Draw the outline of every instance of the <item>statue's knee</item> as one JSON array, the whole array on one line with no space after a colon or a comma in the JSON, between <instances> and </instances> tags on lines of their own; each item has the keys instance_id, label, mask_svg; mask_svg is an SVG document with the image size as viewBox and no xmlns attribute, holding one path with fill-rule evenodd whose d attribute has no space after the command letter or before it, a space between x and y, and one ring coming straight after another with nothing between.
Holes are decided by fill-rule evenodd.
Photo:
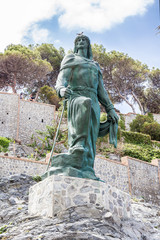
<instances>
[{"instance_id":1,"label":"statue's knee","mask_svg":"<svg viewBox=\"0 0 160 240\"><path fill-rule=\"evenodd\" d=\"M90 98L85 98L84 103L86 107L91 107L91 102L92 102Z\"/></svg>"}]
</instances>

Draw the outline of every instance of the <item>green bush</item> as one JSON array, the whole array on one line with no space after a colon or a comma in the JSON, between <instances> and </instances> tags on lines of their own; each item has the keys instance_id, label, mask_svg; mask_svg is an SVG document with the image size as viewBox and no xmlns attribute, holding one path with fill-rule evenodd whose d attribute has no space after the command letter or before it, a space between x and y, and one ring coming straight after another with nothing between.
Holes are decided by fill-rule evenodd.
<instances>
[{"instance_id":1,"label":"green bush","mask_svg":"<svg viewBox=\"0 0 160 240\"><path fill-rule=\"evenodd\" d=\"M4 148L8 148L9 146L10 140L8 140L8 139L4 137L0 137L0 146L2 146Z\"/></svg>"},{"instance_id":2,"label":"green bush","mask_svg":"<svg viewBox=\"0 0 160 240\"><path fill-rule=\"evenodd\" d=\"M152 146L155 148L159 148L160 150L160 142L154 141L152 141Z\"/></svg>"},{"instance_id":3,"label":"green bush","mask_svg":"<svg viewBox=\"0 0 160 240\"><path fill-rule=\"evenodd\" d=\"M121 129L122 128L118 127L117 137L117 141L118 139L120 142L121 138L121 134L122 136Z\"/></svg>"},{"instance_id":4,"label":"green bush","mask_svg":"<svg viewBox=\"0 0 160 240\"><path fill-rule=\"evenodd\" d=\"M33 176L32 179L37 182L40 182L42 180L41 176L37 175L35 176Z\"/></svg>"},{"instance_id":5,"label":"green bush","mask_svg":"<svg viewBox=\"0 0 160 240\"><path fill-rule=\"evenodd\" d=\"M156 149L149 145L137 145L129 144L125 144L123 151L123 155L128 156L142 160L147 162L151 162L152 159L160 158L160 149Z\"/></svg>"},{"instance_id":6,"label":"green bush","mask_svg":"<svg viewBox=\"0 0 160 240\"><path fill-rule=\"evenodd\" d=\"M142 115L138 114L134 120L130 123L130 130L133 132L141 132L144 124L145 122L150 123L152 123L154 121L153 117L154 116L150 114L146 115Z\"/></svg>"},{"instance_id":7,"label":"green bush","mask_svg":"<svg viewBox=\"0 0 160 240\"><path fill-rule=\"evenodd\" d=\"M150 135L148 135L140 133L128 131L125 131L121 130L121 136L123 136L124 140L126 143L141 144L151 144L151 139Z\"/></svg>"},{"instance_id":8,"label":"green bush","mask_svg":"<svg viewBox=\"0 0 160 240\"><path fill-rule=\"evenodd\" d=\"M39 159L39 157L45 157L48 151L51 151L53 144L55 135L58 125L58 121L59 121L58 119L56 123L56 121L54 121L52 126L50 126L46 125L46 131L36 130L36 135L33 134L31 138L31 144L28 145L31 147L33 147L35 152L36 152L37 159ZM56 142L63 143L66 148L68 145L68 132L67 128L66 130L59 129L59 130Z\"/></svg>"},{"instance_id":9,"label":"green bush","mask_svg":"<svg viewBox=\"0 0 160 240\"><path fill-rule=\"evenodd\" d=\"M152 140L160 141L160 124L156 123L158 122L153 122L151 123L145 122L143 126L141 131L146 134L149 134L150 135Z\"/></svg>"},{"instance_id":10,"label":"green bush","mask_svg":"<svg viewBox=\"0 0 160 240\"><path fill-rule=\"evenodd\" d=\"M124 130L125 130L125 119L123 115L121 113L120 115L120 119L118 124L121 129Z\"/></svg>"}]
</instances>

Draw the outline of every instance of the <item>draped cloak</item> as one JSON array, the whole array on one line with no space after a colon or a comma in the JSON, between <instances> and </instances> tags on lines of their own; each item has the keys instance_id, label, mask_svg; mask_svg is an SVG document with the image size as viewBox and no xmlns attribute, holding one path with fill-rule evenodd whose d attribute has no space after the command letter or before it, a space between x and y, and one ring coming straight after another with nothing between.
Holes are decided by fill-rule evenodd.
<instances>
[{"instance_id":1,"label":"draped cloak","mask_svg":"<svg viewBox=\"0 0 160 240\"><path fill-rule=\"evenodd\" d=\"M103 123L100 123L100 110L99 101L105 108L106 112L108 112L114 108L103 85L102 74L98 63L92 60L80 56L76 54L68 54L62 61L59 75L57 80L56 87L57 94L61 97L60 92L61 88L67 87L71 89L73 94L68 99L68 136L69 150L67 154L60 154L53 158L51 168L52 174L57 174L61 173L67 175L88 178L97 179L93 169L96 150L96 141L98 136L103 136L109 133L110 135L110 143L113 143L116 147L117 124L109 120Z\"/></svg>"}]
</instances>

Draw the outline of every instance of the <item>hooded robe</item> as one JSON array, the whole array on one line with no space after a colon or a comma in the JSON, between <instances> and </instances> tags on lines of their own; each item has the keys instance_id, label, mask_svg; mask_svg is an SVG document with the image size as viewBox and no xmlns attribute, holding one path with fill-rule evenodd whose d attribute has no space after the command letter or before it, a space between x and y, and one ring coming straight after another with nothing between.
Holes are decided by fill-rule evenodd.
<instances>
[{"instance_id":1,"label":"hooded robe","mask_svg":"<svg viewBox=\"0 0 160 240\"><path fill-rule=\"evenodd\" d=\"M94 172L94 162L96 151L96 143L98 136L103 136L110 132L110 142L116 145L117 124L114 124L109 120L104 123L100 124L100 110L99 101L104 106L107 113L115 107L112 104L104 87L100 68L97 62L94 61L76 54L68 54L62 61L59 75L57 80L56 87L57 94L61 97L60 92L61 88L67 87L71 89L73 94L68 99L68 137L69 149L68 153L56 155L52 159L52 163L49 175L54 174L60 174L78 177L95 179L98 180Z\"/></svg>"}]
</instances>

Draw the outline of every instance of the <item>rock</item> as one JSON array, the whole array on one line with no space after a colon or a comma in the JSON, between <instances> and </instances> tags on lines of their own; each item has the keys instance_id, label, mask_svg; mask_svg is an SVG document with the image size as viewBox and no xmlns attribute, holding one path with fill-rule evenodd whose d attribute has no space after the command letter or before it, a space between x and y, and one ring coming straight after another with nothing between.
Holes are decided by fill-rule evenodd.
<instances>
[{"instance_id":1,"label":"rock","mask_svg":"<svg viewBox=\"0 0 160 240\"><path fill-rule=\"evenodd\" d=\"M107 219L111 217L112 217L112 213L108 212L104 215L105 220L106 219Z\"/></svg>"},{"instance_id":2,"label":"rock","mask_svg":"<svg viewBox=\"0 0 160 240\"><path fill-rule=\"evenodd\" d=\"M111 161L112 160L120 162L121 160L121 156L116 154L110 153L109 152L108 157Z\"/></svg>"},{"instance_id":3,"label":"rock","mask_svg":"<svg viewBox=\"0 0 160 240\"><path fill-rule=\"evenodd\" d=\"M111 213L99 206L95 207L91 204L74 207L69 207L69 201L68 203L68 207L66 211L61 213L53 218L46 218L33 216L29 216L27 211L28 201L28 188L35 183L30 176L24 175L16 175L0 179L2 199L0 202L1 209L0 214L0 227L6 225L7 232L0 234L0 239L13 240L57 240L99 240L160 240L160 207L143 202L138 202L132 201L132 217L129 219L119 220L113 217ZM83 203L83 199L75 199L78 203L82 201ZM118 197L113 192L114 198ZM2 208L2 203L5 206ZM113 210L115 207L113 204Z\"/></svg>"}]
</instances>

